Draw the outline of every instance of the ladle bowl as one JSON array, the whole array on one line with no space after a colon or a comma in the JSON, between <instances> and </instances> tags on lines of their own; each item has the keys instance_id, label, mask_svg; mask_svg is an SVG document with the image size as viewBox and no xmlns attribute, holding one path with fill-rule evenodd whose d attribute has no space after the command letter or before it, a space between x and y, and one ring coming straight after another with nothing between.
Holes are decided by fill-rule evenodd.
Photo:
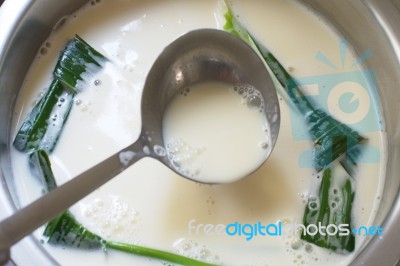
<instances>
[{"instance_id":1,"label":"ladle bowl","mask_svg":"<svg viewBox=\"0 0 400 266\"><path fill-rule=\"evenodd\" d=\"M190 32L182 36L169 45L156 60L147 77L144 88L141 102L142 128L140 136L136 142L57 188L53 190L0 223L0 253L7 254L8 248L41 225L53 218L140 159L146 157L153 157L166 165L176 172L166 154L162 132L163 114L169 102L183 88L200 82L213 81L219 81L234 84L248 84L258 89L264 98L265 114L270 125L271 135L270 145L274 146L279 131L280 117L278 99L270 76L261 59L250 47L238 38L228 33L219 30L203 29Z\"/></svg>"},{"instance_id":2,"label":"ladle bowl","mask_svg":"<svg viewBox=\"0 0 400 266\"><path fill-rule=\"evenodd\" d=\"M216 81L231 84L243 84L250 85L260 91L265 102L264 112L270 127L271 140L270 145L273 147L277 139L280 123L279 103L272 80L263 62L255 52L244 42L232 35L223 31L212 29L202 29L190 32L180 37L167 47L157 59L150 71L146 80L142 97L141 109L142 121L142 130L136 146L133 148L135 157L148 156L154 157L182 176L190 179L194 178L177 171L173 166L164 149L165 145L163 137L163 115L170 101L178 94L180 90L201 82ZM265 158L266 161L272 149L271 148Z\"/></svg>"}]
</instances>

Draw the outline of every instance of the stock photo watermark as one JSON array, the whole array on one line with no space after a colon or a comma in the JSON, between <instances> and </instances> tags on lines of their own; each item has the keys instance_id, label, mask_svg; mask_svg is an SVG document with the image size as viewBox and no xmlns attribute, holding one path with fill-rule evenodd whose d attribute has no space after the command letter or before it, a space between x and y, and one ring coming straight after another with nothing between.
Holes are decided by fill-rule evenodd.
<instances>
[{"instance_id":1,"label":"stock photo watermark","mask_svg":"<svg viewBox=\"0 0 400 266\"><path fill-rule=\"evenodd\" d=\"M382 128L380 117L381 118L377 92L377 84L374 71L370 69L363 69L359 67L367 58L372 57L372 52L368 50L353 62L349 62L347 41L343 39L339 41L340 62L334 62L321 52L316 53L316 59L335 71L331 74L317 75L297 78L288 82L295 82L301 89L303 95L296 97L304 97L314 103L318 103L316 107L332 117L361 133L379 132ZM308 134L302 119L299 119L299 112L294 108L290 108L290 120L293 139L299 141L306 140L310 140L311 136ZM378 163L380 159L379 147L375 147L368 143L358 146L363 155L359 160L360 163ZM303 168L313 168L312 159L313 150L307 150L300 155L299 162L299 166Z\"/></svg>"},{"instance_id":2,"label":"stock photo watermark","mask_svg":"<svg viewBox=\"0 0 400 266\"><path fill-rule=\"evenodd\" d=\"M208 224L198 223L194 218L188 222L188 235L191 236L195 235L198 236L214 237L223 236L234 236L243 237L246 241L250 241L255 237L279 237L293 235L308 235L313 236L317 234L332 236L346 236L352 234L360 236L383 236L383 228L379 226L360 226L351 228L349 224L333 224L323 225L319 222L318 224L309 224L306 226L300 223L284 224L280 221L276 223L264 223L260 221L256 223L240 223L236 221L228 224L216 224L206 223Z\"/></svg>"}]
</instances>

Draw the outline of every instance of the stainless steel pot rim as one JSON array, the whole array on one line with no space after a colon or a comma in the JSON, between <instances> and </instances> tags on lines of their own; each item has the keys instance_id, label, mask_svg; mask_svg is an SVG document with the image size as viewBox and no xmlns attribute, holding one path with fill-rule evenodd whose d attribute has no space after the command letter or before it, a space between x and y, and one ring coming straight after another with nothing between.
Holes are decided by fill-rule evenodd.
<instances>
[{"instance_id":1,"label":"stainless steel pot rim","mask_svg":"<svg viewBox=\"0 0 400 266\"><path fill-rule=\"evenodd\" d=\"M3 36L0 39L0 73L2 68L5 67L5 55L10 48L10 40L14 38L16 32L20 26L20 21L29 11L34 2L35 1L28 0L12 1L8 0L3 3L0 8L0 36ZM41 245L39 241L34 237L30 236L21 241L11 249L11 258L7 265L17 265L15 258L20 258L25 257L27 253L32 257L27 260L40 264L38 265L55 265L57 263L47 252ZM12 197L9 189L3 177L5 175L0 167L0 220L16 211L16 206L12 201ZM0 156L3 156L3 147L0 147ZM0 82L0 86L2 86L1 80ZM0 95L2 95L1 90Z\"/></svg>"},{"instance_id":2,"label":"stainless steel pot rim","mask_svg":"<svg viewBox=\"0 0 400 266\"><path fill-rule=\"evenodd\" d=\"M384 237L374 237L359 254L353 264L356 265L400 265L400 252L399 248L400 236L400 228L399 224L400 218L400 193L398 190L394 203L388 216L386 217L382 226L385 230ZM400 22L400 1L381 1L373 0L371 1L362 1L366 7L376 19L379 23L395 53L392 55L397 57L397 61L400 62L400 31L398 26ZM394 247L397 248L397 252L391 251Z\"/></svg>"},{"instance_id":3,"label":"stainless steel pot rim","mask_svg":"<svg viewBox=\"0 0 400 266\"><path fill-rule=\"evenodd\" d=\"M384 238L374 237L360 253L352 264L356 265L396 265L400 260L400 251L396 251L400 245L400 227L398 224L400 220L400 194L398 190L390 210L383 223L384 233ZM352 4L358 4L368 10L370 16L374 18L379 24L380 29L384 34L393 51L393 55L399 65L400 59L400 30L397 29L400 24L400 1L392 0L383 1L377 0L355 0ZM0 9L0 49L0 73L5 64L5 54L10 50L10 43L15 37L16 32L20 29L22 20L35 6L35 0L22 0L16 1L6 0ZM11 202L11 197L7 185L2 178L3 173L0 170L0 218L6 216L14 211L15 207ZM38 249L39 244L35 239L29 238L20 242L20 244L12 250L12 257L20 256L27 253L24 251ZM29 252L29 255L36 255L33 259L37 260L40 265L55 264L56 262L40 247L40 254L33 254L36 252ZM303 0L308 4L313 4L318 0ZM0 100L2 95L1 86L1 76L0 79ZM347 0L337 0L336 2L344 3ZM0 146L0 154L2 157L3 152Z\"/></svg>"}]
</instances>

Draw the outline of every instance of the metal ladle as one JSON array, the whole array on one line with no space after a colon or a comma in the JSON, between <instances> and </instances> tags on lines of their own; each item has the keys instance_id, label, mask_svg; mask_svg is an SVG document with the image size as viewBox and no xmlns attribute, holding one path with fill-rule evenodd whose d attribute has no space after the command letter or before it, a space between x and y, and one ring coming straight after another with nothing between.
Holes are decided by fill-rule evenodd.
<instances>
[{"instance_id":1,"label":"metal ladle","mask_svg":"<svg viewBox=\"0 0 400 266\"><path fill-rule=\"evenodd\" d=\"M3 258L8 256L9 247L43 224L52 219L78 201L142 158L147 157L152 157L158 160L175 171L163 149L164 145L162 125L164 111L171 99L177 95L182 88L204 81L219 81L231 84L246 84L251 85L260 91L264 99L265 105L265 114L270 125L271 135L271 146L275 145L280 125L280 114L277 96L272 80L264 64L257 54L245 43L237 37L223 31L210 29L203 29L190 32L182 36L166 47L156 60L147 77L144 88L141 102L142 130L140 136L136 142L45 195L17 212L0 223L0 254L2 250Z\"/></svg>"}]
</instances>

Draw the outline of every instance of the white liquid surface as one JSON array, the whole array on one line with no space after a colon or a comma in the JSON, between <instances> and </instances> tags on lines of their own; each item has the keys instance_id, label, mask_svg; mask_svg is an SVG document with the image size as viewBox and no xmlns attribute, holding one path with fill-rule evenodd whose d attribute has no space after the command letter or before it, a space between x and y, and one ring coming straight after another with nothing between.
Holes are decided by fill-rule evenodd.
<instances>
[{"instance_id":1,"label":"white liquid surface","mask_svg":"<svg viewBox=\"0 0 400 266\"><path fill-rule=\"evenodd\" d=\"M171 251L219 264L234 265L348 265L363 243L364 237L356 237L356 252L346 255L339 255L313 245L309 246L290 235L282 237L257 237L247 242L243 237L209 236L188 231L188 223L195 218L195 224L250 223L301 222L307 198L315 190L313 169L301 167L298 159L311 148L310 140L294 138L294 133L305 136L305 129L294 128L293 121L305 121L301 115L290 113L290 106L281 98L281 129L274 151L266 163L249 177L232 184L214 186L202 185L182 178L155 160L143 159L74 206L72 211L87 228L109 240L140 244ZM217 1L156 1L102 0L100 4L88 5L51 35L28 74L16 104L14 120L15 132L42 92L48 87L57 57L68 39L78 34L112 61L88 85L78 96L59 142L50 159L59 185L68 180L133 142L138 136L141 124L139 112L141 92L146 75L155 59L165 46L189 30L201 28L222 28L223 24ZM292 1L280 0L250 1L233 1L233 7L242 21L261 42L265 43L292 75L298 78L354 71L359 68L349 68L356 58L348 51L342 68L332 68L314 59L319 51L340 66L339 38L317 17ZM356 180L353 220L355 226L372 225L384 181L384 156L377 162L360 164ZM162 262L110 250L90 252L43 245L63 265L140 265L164 265ZM12 149L12 166L21 204L25 205L41 194L41 188L29 171L26 156ZM384 136L380 130L365 132L369 144L385 155ZM318 92L318 88L309 85L306 90L312 95ZM358 100L362 103L370 101L364 93ZM334 98L328 98L329 106L336 106ZM100 80L100 85L94 85L94 80ZM340 118L340 112L332 114ZM41 228L37 233L40 239Z\"/></svg>"},{"instance_id":2,"label":"white liquid surface","mask_svg":"<svg viewBox=\"0 0 400 266\"><path fill-rule=\"evenodd\" d=\"M181 93L175 96L167 108L163 120L163 133L168 155L174 167L178 172L183 173L195 180L208 183L229 183L245 177L261 166L270 152L270 132L264 108L264 100L260 92L248 85L241 85L235 86L219 82L204 82L182 89Z\"/></svg>"}]
</instances>

